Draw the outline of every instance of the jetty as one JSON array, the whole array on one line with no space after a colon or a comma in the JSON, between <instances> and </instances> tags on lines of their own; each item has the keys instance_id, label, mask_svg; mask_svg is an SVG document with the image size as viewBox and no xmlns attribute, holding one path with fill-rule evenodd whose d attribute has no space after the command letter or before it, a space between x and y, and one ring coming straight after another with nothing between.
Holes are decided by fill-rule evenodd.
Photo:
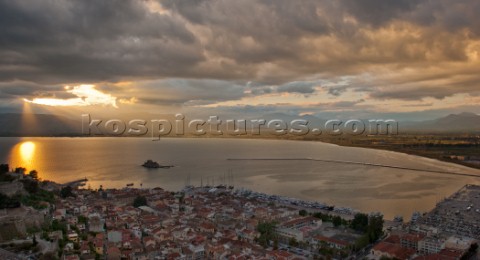
<instances>
[{"instance_id":1,"label":"jetty","mask_svg":"<svg viewBox=\"0 0 480 260\"><path fill-rule=\"evenodd\" d=\"M236 161L243 161L241 160L250 161L311 161L331 163L359 165L373 167L380 167L387 168L404 170L413 171L435 173L442 174L455 175L480 178L480 175L470 173L456 172L438 170L428 169L424 169L407 167L394 165L382 164L363 162L352 161L340 160L320 159L308 158L227 158L227 160Z\"/></svg>"},{"instance_id":2,"label":"jetty","mask_svg":"<svg viewBox=\"0 0 480 260\"><path fill-rule=\"evenodd\" d=\"M71 181L60 185L63 187L70 186L72 187L77 186L81 186L85 185L85 183L89 180L86 177L85 178L79 179L72 181Z\"/></svg>"}]
</instances>

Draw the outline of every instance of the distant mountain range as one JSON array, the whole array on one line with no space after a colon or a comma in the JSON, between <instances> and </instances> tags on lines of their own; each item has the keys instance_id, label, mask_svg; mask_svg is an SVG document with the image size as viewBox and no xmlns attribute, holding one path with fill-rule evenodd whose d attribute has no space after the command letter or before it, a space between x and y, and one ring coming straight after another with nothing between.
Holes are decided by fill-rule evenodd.
<instances>
[{"instance_id":1,"label":"distant mountain range","mask_svg":"<svg viewBox=\"0 0 480 260\"><path fill-rule=\"evenodd\" d=\"M464 112L459 114L452 114L432 120L420 121L399 121L398 124L400 133L412 132L429 133L480 133L480 115L468 112ZM324 125L327 120L310 115L300 116L295 116L278 113L274 113L263 116L262 118L267 120L276 119L281 119L286 122L290 122L295 119L304 119L310 121L309 125L315 127ZM362 119L367 125L368 119Z\"/></svg>"},{"instance_id":2,"label":"distant mountain range","mask_svg":"<svg viewBox=\"0 0 480 260\"><path fill-rule=\"evenodd\" d=\"M399 124L401 131L411 131L439 133L446 132L459 132L476 133L480 133L480 115L472 113L464 112L459 114L451 114L437 119L420 122L400 122Z\"/></svg>"},{"instance_id":3,"label":"distant mountain range","mask_svg":"<svg viewBox=\"0 0 480 260\"><path fill-rule=\"evenodd\" d=\"M81 134L81 123L64 117L47 114L25 114L5 113L0 115L0 136L69 136Z\"/></svg>"},{"instance_id":4,"label":"distant mountain range","mask_svg":"<svg viewBox=\"0 0 480 260\"><path fill-rule=\"evenodd\" d=\"M28 114L0 113L0 136L77 136L81 134L81 120L72 120L65 117L48 114ZM480 115L465 112L458 114L451 114L437 119L417 122L409 121L399 121L399 133L415 132L424 133L480 133ZM298 116L294 116L281 113L274 113L251 119L265 119L267 122L273 119L281 119L288 123L296 119L304 119L308 121L310 128L317 127L321 128L327 120L310 115ZM171 121L173 124L174 120L172 115ZM171 119L164 116L163 119ZM247 128L251 126L248 122Z\"/></svg>"}]
</instances>

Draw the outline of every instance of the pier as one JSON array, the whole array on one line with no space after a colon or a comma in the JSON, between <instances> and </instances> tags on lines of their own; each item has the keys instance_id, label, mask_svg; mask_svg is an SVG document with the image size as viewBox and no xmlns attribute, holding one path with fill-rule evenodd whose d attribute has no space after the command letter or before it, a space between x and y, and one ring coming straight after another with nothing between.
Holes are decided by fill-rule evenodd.
<instances>
[{"instance_id":1,"label":"pier","mask_svg":"<svg viewBox=\"0 0 480 260\"><path fill-rule=\"evenodd\" d=\"M69 186L73 187L74 186L81 186L85 184L88 180L86 177L85 178L79 179L72 181L62 184L63 187Z\"/></svg>"},{"instance_id":2,"label":"pier","mask_svg":"<svg viewBox=\"0 0 480 260\"><path fill-rule=\"evenodd\" d=\"M439 170L425 169L413 168L401 166L392 165L384 164L380 164L364 162L349 161L341 160L313 159L315 158L227 158L227 160L234 161L311 161L331 163L344 164L359 165L373 167L379 167L395 169L413 171L434 173L443 174L454 175L479 178L480 175L472 174L468 173L445 171Z\"/></svg>"}]
</instances>

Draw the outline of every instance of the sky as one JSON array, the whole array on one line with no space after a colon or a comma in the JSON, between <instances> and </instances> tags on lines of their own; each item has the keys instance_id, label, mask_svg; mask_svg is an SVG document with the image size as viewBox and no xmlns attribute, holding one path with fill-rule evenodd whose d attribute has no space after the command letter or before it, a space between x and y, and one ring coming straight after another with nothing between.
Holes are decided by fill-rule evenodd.
<instances>
[{"instance_id":1,"label":"sky","mask_svg":"<svg viewBox=\"0 0 480 260\"><path fill-rule=\"evenodd\" d=\"M320 0L240 0L110 0L106 1L42 0L0 0L0 112L25 112L25 106L35 113L69 113L73 116L85 112L123 114L136 113L167 114L182 113L187 114L257 116L272 113L299 115L311 114L321 117L390 117L396 119L423 120L461 112L480 113L480 0L346 0L342 1Z\"/></svg>"}]
</instances>

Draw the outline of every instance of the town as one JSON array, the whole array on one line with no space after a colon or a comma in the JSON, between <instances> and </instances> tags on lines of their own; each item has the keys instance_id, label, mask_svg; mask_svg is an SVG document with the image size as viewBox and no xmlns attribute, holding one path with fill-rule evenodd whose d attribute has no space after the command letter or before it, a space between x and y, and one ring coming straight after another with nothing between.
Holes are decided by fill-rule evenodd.
<instances>
[{"instance_id":1,"label":"town","mask_svg":"<svg viewBox=\"0 0 480 260\"><path fill-rule=\"evenodd\" d=\"M351 209L256 192L225 185L196 187L188 186L180 191L168 191L161 188L135 188L131 185L122 189L99 188L93 189L71 184L65 185L38 179L38 173L21 168L11 169L5 164L1 167L0 182L1 201L0 226L0 259L220 259L470 259L476 255L480 233L480 186L468 185L438 204L430 213L415 213L410 222L404 223L402 219L384 220L381 213L362 213Z\"/></svg>"}]
</instances>

